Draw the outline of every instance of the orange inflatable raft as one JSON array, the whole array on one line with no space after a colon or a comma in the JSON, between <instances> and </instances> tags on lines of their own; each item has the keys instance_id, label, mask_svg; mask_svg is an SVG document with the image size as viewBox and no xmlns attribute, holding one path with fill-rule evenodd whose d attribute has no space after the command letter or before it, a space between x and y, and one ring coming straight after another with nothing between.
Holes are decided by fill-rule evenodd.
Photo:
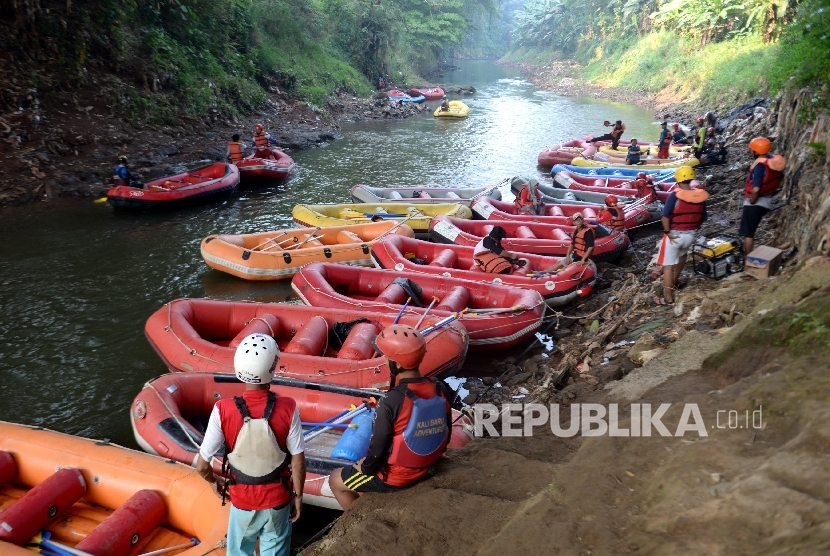
<instances>
[{"instance_id":1,"label":"orange inflatable raft","mask_svg":"<svg viewBox=\"0 0 830 556\"><path fill-rule=\"evenodd\" d=\"M365 266L372 266L370 250L374 242L389 234L397 234L409 237L415 236L413 230L407 225L392 221L382 221L356 225L331 227L323 230L319 228L306 228L238 235L211 235L203 239L200 246L202 256L208 266L244 279L255 280L274 280L291 278L302 266L314 262L332 262Z\"/></svg>"},{"instance_id":2,"label":"orange inflatable raft","mask_svg":"<svg viewBox=\"0 0 830 556\"><path fill-rule=\"evenodd\" d=\"M246 386L230 374L175 373L162 376L147 383L135 399L131 409L131 422L137 442L146 451L190 465L194 464L210 414L217 400L241 395ZM296 402L303 423L323 423L356 406L379 399L384 396L383 392L276 378L270 388L279 396L292 397ZM342 436L343 428L330 428L319 434L311 435L321 427L304 426L307 476L303 496L303 503L341 510L328 485L328 477L333 469L351 465L355 462L331 457L332 451ZM462 447L472 439L472 421L455 411L450 448ZM221 457L215 457L212 463L216 473L221 471Z\"/></svg>"},{"instance_id":3,"label":"orange inflatable raft","mask_svg":"<svg viewBox=\"0 0 830 556\"><path fill-rule=\"evenodd\" d=\"M229 506L223 506L210 487L193 468L119 446L42 429L0 422L0 554L7 556L26 556L34 553L25 546L48 553L50 548L64 547L95 556L131 556L176 547L181 547L164 553L176 556L225 555L224 540L227 529Z\"/></svg>"},{"instance_id":4,"label":"orange inflatable raft","mask_svg":"<svg viewBox=\"0 0 830 556\"><path fill-rule=\"evenodd\" d=\"M387 360L375 353L372 341L384 327L391 324L397 315L363 310L333 309L286 304L218 301L205 299L180 299L168 303L153 314L145 324L145 334L153 348L172 371L223 373L232 373L235 348L247 335L254 333L269 334L277 340L281 353L277 374L284 377L359 388L388 388L390 374ZM427 336L427 353L420 369L425 376L457 371L463 364L468 346L468 333L460 322L451 322ZM416 325L421 316L412 314L401 317L400 324ZM421 328L438 324L441 318L429 316L425 319Z\"/></svg>"}]
</instances>

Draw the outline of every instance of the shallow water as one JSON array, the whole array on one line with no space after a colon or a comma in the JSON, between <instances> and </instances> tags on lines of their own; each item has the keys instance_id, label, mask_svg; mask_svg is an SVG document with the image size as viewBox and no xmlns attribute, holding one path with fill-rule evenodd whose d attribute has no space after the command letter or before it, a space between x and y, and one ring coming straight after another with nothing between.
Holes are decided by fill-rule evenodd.
<instances>
[{"instance_id":1,"label":"shallow water","mask_svg":"<svg viewBox=\"0 0 830 556\"><path fill-rule=\"evenodd\" d=\"M638 107L586 98L565 98L539 91L513 71L485 61L470 61L445 77L445 82L475 86L478 93L463 100L472 107L468 119L432 118L431 111L410 119L344 124L343 138L322 149L293 153L298 171L288 182L243 190L224 202L167 214L135 214L114 212L108 205L84 199L64 199L22 207L0 209L0 233L5 238L0 256L0 376L3 380L0 419L40 426L136 447L128 419L129 404L145 382L166 370L143 336L143 325L149 315L169 300L184 296L281 301L291 294L289 282L248 282L208 269L199 256L199 240L212 233L241 233L283 228L291 224L291 208L299 202L347 202L351 185L482 186L516 175L548 179L536 167L536 156L545 146L590 133L602 133L602 120L624 119L628 127L627 136L654 140L660 131L651 113Z\"/></svg>"}]
</instances>

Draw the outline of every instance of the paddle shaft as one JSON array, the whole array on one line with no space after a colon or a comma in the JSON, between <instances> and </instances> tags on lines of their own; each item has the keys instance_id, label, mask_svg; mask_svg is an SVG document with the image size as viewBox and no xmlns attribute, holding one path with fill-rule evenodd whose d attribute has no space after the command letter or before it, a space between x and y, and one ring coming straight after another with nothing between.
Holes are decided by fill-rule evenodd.
<instances>
[{"instance_id":1,"label":"paddle shaft","mask_svg":"<svg viewBox=\"0 0 830 556\"><path fill-rule=\"evenodd\" d=\"M418 328L422 323L433 306L438 300L438 298L434 296L431 302L425 311L420 318L415 326L415 329L419 329Z\"/></svg>"},{"instance_id":2,"label":"paddle shaft","mask_svg":"<svg viewBox=\"0 0 830 556\"><path fill-rule=\"evenodd\" d=\"M186 543L149 552L138 555L140 556L156 556L170 552L198 545L199 541L193 537L188 543Z\"/></svg>"}]
</instances>

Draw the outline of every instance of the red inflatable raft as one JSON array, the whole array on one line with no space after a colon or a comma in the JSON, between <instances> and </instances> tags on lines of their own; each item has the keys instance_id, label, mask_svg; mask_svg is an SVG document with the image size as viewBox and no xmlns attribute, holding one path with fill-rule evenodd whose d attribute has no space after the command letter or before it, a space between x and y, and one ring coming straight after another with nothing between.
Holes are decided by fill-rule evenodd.
<instances>
[{"instance_id":1,"label":"red inflatable raft","mask_svg":"<svg viewBox=\"0 0 830 556\"><path fill-rule=\"evenodd\" d=\"M537 160L538 164L542 166L553 166L557 164L571 164L574 158L581 156L591 157L597 152L597 147L583 139L576 139L548 147L538 155Z\"/></svg>"},{"instance_id":2,"label":"red inflatable raft","mask_svg":"<svg viewBox=\"0 0 830 556\"><path fill-rule=\"evenodd\" d=\"M420 95L424 96L426 100L438 100L442 99L446 92L440 87L436 87L434 88L428 88L424 89L420 88L414 88L410 89L409 94L414 97L420 96Z\"/></svg>"},{"instance_id":3,"label":"red inflatable raft","mask_svg":"<svg viewBox=\"0 0 830 556\"><path fill-rule=\"evenodd\" d=\"M638 196L637 184L645 182L636 178L630 178L603 176L592 176L573 173L564 170L556 173L554 177L554 185L561 188L576 190L610 194L621 196ZM657 190L656 194L660 201L664 201L677 183L673 180L667 181L654 180Z\"/></svg>"},{"instance_id":4,"label":"red inflatable raft","mask_svg":"<svg viewBox=\"0 0 830 556\"><path fill-rule=\"evenodd\" d=\"M180 299L168 303L153 314L145 324L145 334L153 348L172 371L224 373L232 373L235 348L250 333L264 333L274 336L282 350L277 375L359 388L387 388L389 383L389 368L385 358L375 356L372 340L386 326L392 324L395 315L338 309L326 309L287 304L232 302L203 299ZM453 322L426 336L428 351L420 369L424 376L456 371L462 366L468 346L468 335L462 324ZM411 315L402 317L401 324L416 325L419 316ZM440 318L428 316L421 328L437 324Z\"/></svg>"},{"instance_id":5,"label":"red inflatable raft","mask_svg":"<svg viewBox=\"0 0 830 556\"><path fill-rule=\"evenodd\" d=\"M602 207L593 207L574 205L545 205L545 215L516 214L517 208L513 203L494 200L490 201L480 198L470 206L476 219L490 220L532 222L545 224L572 225L571 215L576 212L581 212L587 221L597 221L598 213ZM632 229L647 223L652 219L650 213L642 207L638 206L625 211L625 223L626 229Z\"/></svg>"},{"instance_id":6,"label":"red inflatable raft","mask_svg":"<svg viewBox=\"0 0 830 556\"><path fill-rule=\"evenodd\" d=\"M522 253L521 256L530 262L521 272L508 275L490 274L480 271L474 262L473 247L431 243L410 238L387 236L372 247L372 258L378 267L406 273L409 278L418 281L421 275L453 277L476 282L486 286L503 284L533 290L544 296L549 307L567 304L578 297L587 297L590 293L597 277L592 267L571 265L556 274L533 278L532 275L553 266L562 259Z\"/></svg>"},{"instance_id":7,"label":"red inflatable raft","mask_svg":"<svg viewBox=\"0 0 830 556\"><path fill-rule=\"evenodd\" d=\"M570 234L575 230L573 226L513 221L501 221L497 224L504 228L508 235L502 242L503 247L511 252L532 253L542 255L565 256L571 243ZM438 243L451 243L475 247L481 239L491 231L494 225L488 221L455 219L441 215L433 218L430 224L430 241ZM613 261L620 257L629 245L629 238L622 232L609 232L605 227L597 227L594 250L590 259L597 261Z\"/></svg>"},{"instance_id":8,"label":"red inflatable raft","mask_svg":"<svg viewBox=\"0 0 830 556\"><path fill-rule=\"evenodd\" d=\"M434 299L429 315L445 317L465 311L460 319L468 331L470 349L501 349L511 347L523 341L540 327L545 310L544 298L537 292L520 288L466 281L458 277L432 276L428 275L414 276L405 271L370 269L327 263L314 263L304 267L293 278L291 286L303 301L311 306L351 309L358 311L377 311L398 314L405 302L410 299L404 314L422 315Z\"/></svg>"},{"instance_id":9,"label":"red inflatable raft","mask_svg":"<svg viewBox=\"0 0 830 556\"><path fill-rule=\"evenodd\" d=\"M175 373L162 376L147 383L132 403L130 418L136 441L145 451L192 466L196 460L210 414L217 400L241 395L246 387L231 374ZM383 392L276 378L270 389L278 395L292 398L296 401L302 423L322 423L343 414L353 406L358 407L365 403L372 405L383 396ZM353 465L352 461L331 457L332 450L340 439L344 428L331 428L313 436L309 434L321 428L309 425L304 427L306 436L305 449L307 473L303 495L303 503L341 510L327 482L332 469ZM454 410L450 448L462 447L472 439L472 421ZM221 473L222 457L216 456L211 463L216 473Z\"/></svg>"},{"instance_id":10,"label":"red inflatable raft","mask_svg":"<svg viewBox=\"0 0 830 556\"><path fill-rule=\"evenodd\" d=\"M223 163L216 163L199 169L147 182L143 189L127 186L116 186L107 191L107 201L111 206L121 209L148 211L177 209L226 197L233 193L240 181L239 171L235 165Z\"/></svg>"},{"instance_id":11,"label":"red inflatable raft","mask_svg":"<svg viewBox=\"0 0 830 556\"><path fill-rule=\"evenodd\" d=\"M259 179L270 180L278 180L287 178L294 168L294 161L289 155L277 148L257 149L253 154L245 158L236 165L243 180Z\"/></svg>"}]
</instances>

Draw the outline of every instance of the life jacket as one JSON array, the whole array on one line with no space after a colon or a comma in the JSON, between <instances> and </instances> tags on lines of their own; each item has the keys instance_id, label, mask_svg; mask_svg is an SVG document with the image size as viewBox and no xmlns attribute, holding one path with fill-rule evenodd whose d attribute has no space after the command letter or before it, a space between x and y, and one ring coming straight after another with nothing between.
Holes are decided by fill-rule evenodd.
<instances>
[{"instance_id":1,"label":"life jacket","mask_svg":"<svg viewBox=\"0 0 830 556\"><path fill-rule=\"evenodd\" d=\"M115 167L113 174L113 187L122 186L129 186L128 173L127 171L121 171L127 168L119 165Z\"/></svg>"},{"instance_id":2,"label":"life jacket","mask_svg":"<svg viewBox=\"0 0 830 556\"><path fill-rule=\"evenodd\" d=\"M661 137L659 143L660 147L669 146L672 141L672 137L670 132L666 129L667 130L661 130Z\"/></svg>"},{"instance_id":3,"label":"life jacket","mask_svg":"<svg viewBox=\"0 0 830 556\"><path fill-rule=\"evenodd\" d=\"M231 484L248 485L262 485L274 483L285 483L287 479L286 469L290 459L279 445L269 422L276 402L276 394L269 389L267 403L262 417L257 419L252 418L243 398L239 395L233 398L236 406L243 418L243 424L236 437L233 451L226 456L231 474Z\"/></svg>"},{"instance_id":4,"label":"life jacket","mask_svg":"<svg viewBox=\"0 0 830 556\"><path fill-rule=\"evenodd\" d=\"M254 135L255 147L262 148L268 146L269 142L264 130L255 131Z\"/></svg>"},{"instance_id":5,"label":"life jacket","mask_svg":"<svg viewBox=\"0 0 830 556\"><path fill-rule=\"evenodd\" d=\"M642 152L639 146L635 146L629 145L627 152L627 156L631 162L639 162L641 158Z\"/></svg>"},{"instance_id":6,"label":"life jacket","mask_svg":"<svg viewBox=\"0 0 830 556\"><path fill-rule=\"evenodd\" d=\"M757 158L750 167L746 180L745 191L745 197L750 199L753 187L752 173L757 164L762 164L766 166L764 177L760 186L759 197L772 196L776 194L783 179L783 169L785 162L783 155L774 155L772 158L762 157ZM777 171L771 167L781 168Z\"/></svg>"},{"instance_id":7,"label":"life jacket","mask_svg":"<svg viewBox=\"0 0 830 556\"><path fill-rule=\"evenodd\" d=\"M402 433L393 436L391 450L387 460L387 464L411 468L422 468L432 466L441 456L450 431L447 419L448 402L435 388L435 394L429 398L420 397L407 387L404 391L405 396L404 405L398 417L400 426L406 423Z\"/></svg>"},{"instance_id":8,"label":"life jacket","mask_svg":"<svg viewBox=\"0 0 830 556\"><path fill-rule=\"evenodd\" d=\"M705 209L705 200L709 194L702 190L689 191L683 190L679 190L675 192L676 198L676 204L669 217L670 225L670 230L685 231L697 230L702 222ZM699 201L694 199L702 199Z\"/></svg>"},{"instance_id":9,"label":"life jacket","mask_svg":"<svg viewBox=\"0 0 830 556\"><path fill-rule=\"evenodd\" d=\"M609 226L612 230L620 232L625 231L625 217L624 210L617 206L613 207L606 207L606 209L611 216Z\"/></svg>"},{"instance_id":10,"label":"life jacket","mask_svg":"<svg viewBox=\"0 0 830 556\"><path fill-rule=\"evenodd\" d=\"M231 142L227 145L229 146L229 150L231 162L235 164L243 160L243 155L242 144L238 142Z\"/></svg>"},{"instance_id":11,"label":"life jacket","mask_svg":"<svg viewBox=\"0 0 830 556\"><path fill-rule=\"evenodd\" d=\"M588 249L587 244L585 239L588 232L594 233L592 228L588 226L583 226L580 230L575 230L571 236L575 254L581 258L584 256Z\"/></svg>"},{"instance_id":12,"label":"life jacket","mask_svg":"<svg viewBox=\"0 0 830 556\"><path fill-rule=\"evenodd\" d=\"M489 273L502 274L508 274L512 272L513 268L512 263L505 258L495 253L484 247L484 238L482 238L474 248L474 261L480 271Z\"/></svg>"},{"instance_id":13,"label":"life jacket","mask_svg":"<svg viewBox=\"0 0 830 556\"><path fill-rule=\"evenodd\" d=\"M537 205L541 198L541 194L537 188L533 187L533 191L531 192L531 187L528 183L528 186L523 188L519 195L516 196L514 203L518 209L527 206L535 204L533 198L535 196Z\"/></svg>"},{"instance_id":14,"label":"life jacket","mask_svg":"<svg viewBox=\"0 0 830 556\"><path fill-rule=\"evenodd\" d=\"M613 137L618 138L621 136L625 129L624 125L620 125L619 127L615 124L610 133Z\"/></svg>"},{"instance_id":15,"label":"life jacket","mask_svg":"<svg viewBox=\"0 0 830 556\"><path fill-rule=\"evenodd\" d=\"M642 198L647 197L647 201L643 202L646 204L650 204L654 202L658 199L654 184L644 179L638 179L633 182L638 192L638 198Z\"/></svg>"}]
</instances>

